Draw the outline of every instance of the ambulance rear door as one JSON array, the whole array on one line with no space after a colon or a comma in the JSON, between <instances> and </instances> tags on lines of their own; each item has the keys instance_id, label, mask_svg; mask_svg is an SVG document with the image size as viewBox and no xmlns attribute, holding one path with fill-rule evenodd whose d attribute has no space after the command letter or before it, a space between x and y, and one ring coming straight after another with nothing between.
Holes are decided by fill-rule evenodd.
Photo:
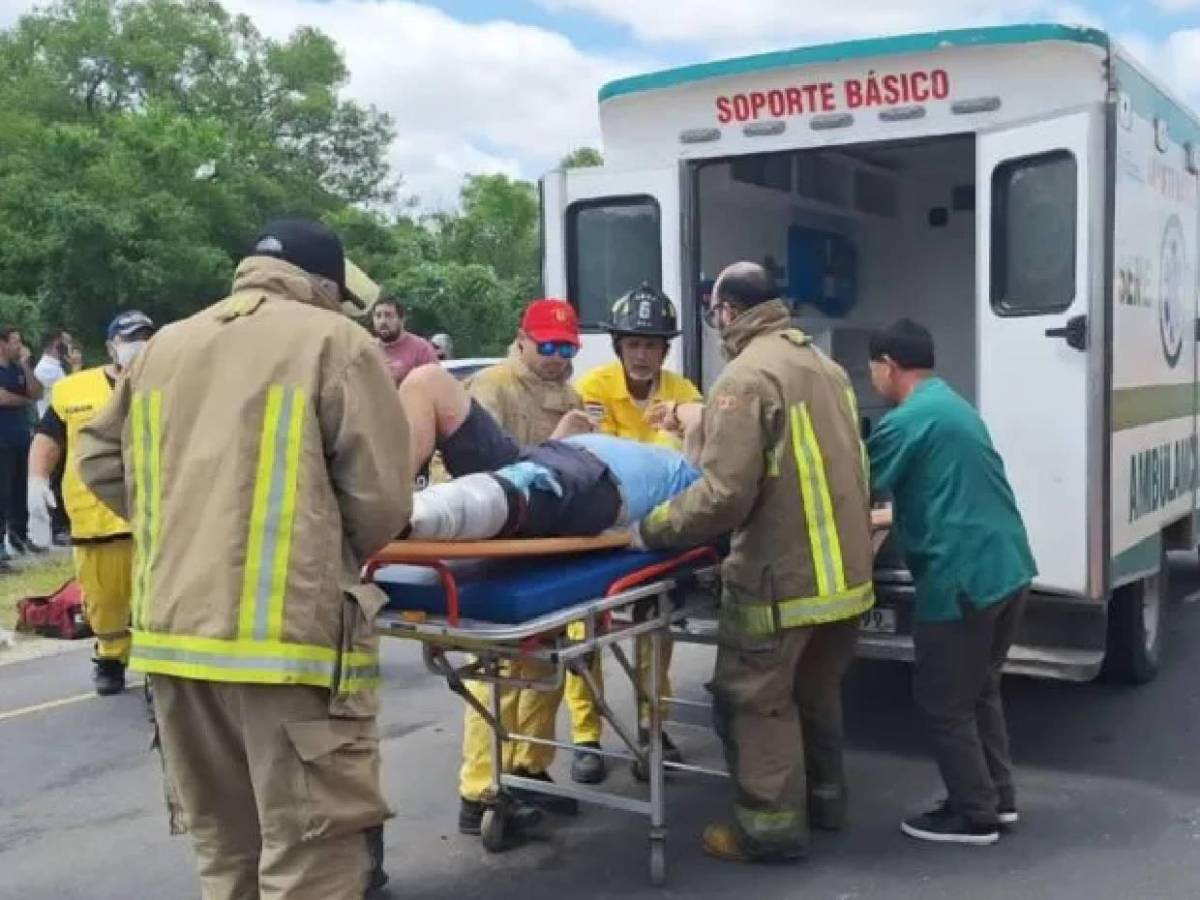
<instances>
[{"instance_id":1,"label":"ambulance rear door","mask_svg":"<svg viewBox=\"0 0 1200 900\"><path fill-rule=\"evenodd\" d=\"M978 208L988 214L977 216L978 278L978 405L1000 453L1027 528L1039 572L1035 586L1047 592L1092 598L1104 592L1099 559L1104 440L1104 395L1095 385L1102 383L1106 294L1104 272L1104 118L1098 111L1082 110L1044 120L984 132L979 136L977 158Z\"/></svg>"},{"instance_id":2,"label":"ambulance rear door","mask_svg":"<svg viewBox=\"0 0 1200 900\"><path fill-rule=\"evenodd\" d=\"M683 298L682 249L681 169L674 166L616 170L604 166L551 172L542 180L543 246L543 282L546 295L567 298L578 311L584 332L583 349L575 365L577 375L613 359L611 340L603 330L612 302L644 281L663 291L676 303L687 342L693 329L687 325L696 318L683 313L688 298ZM681 372L686 351L675 341L666 366Z\"/></svg>"}]
</instances>

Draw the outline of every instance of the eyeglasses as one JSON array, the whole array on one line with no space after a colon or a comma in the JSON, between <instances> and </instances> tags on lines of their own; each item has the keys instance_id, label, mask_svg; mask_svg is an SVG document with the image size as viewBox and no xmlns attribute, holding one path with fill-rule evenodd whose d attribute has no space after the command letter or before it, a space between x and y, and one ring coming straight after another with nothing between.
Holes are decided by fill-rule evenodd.
<instances>
[{"instance_id":1,"label":"eyeglasses","mask_svg":"<svg viewBox=\"0 0 1200 900\"><path fill-rule=\"evenodd\" d=\"M537 351L540 356L549 357L556 355L567 360L573 359L577 354L579 348L573 344L565 342L541 342L537 344Z\"/></svg>"}]
</instances>

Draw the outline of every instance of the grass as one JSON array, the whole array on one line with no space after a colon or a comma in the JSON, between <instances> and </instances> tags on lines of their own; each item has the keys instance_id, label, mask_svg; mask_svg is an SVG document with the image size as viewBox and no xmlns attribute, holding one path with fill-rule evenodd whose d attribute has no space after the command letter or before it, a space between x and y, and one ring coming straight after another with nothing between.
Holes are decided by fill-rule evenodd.
<instances>
[{"instance_id":1,"label":"grass","mask_svg":"<svg viewBox=\"0 0 1200 900\"><path fill-rule=\"evenodd\" d=\"M14 562L14 572L10 574L0 574L0 628L11 629L15 628L17 603L22 597L46 595L73 577L72 557L59 551L32 561L18 560Z\"/></svg>"}]
</instances>

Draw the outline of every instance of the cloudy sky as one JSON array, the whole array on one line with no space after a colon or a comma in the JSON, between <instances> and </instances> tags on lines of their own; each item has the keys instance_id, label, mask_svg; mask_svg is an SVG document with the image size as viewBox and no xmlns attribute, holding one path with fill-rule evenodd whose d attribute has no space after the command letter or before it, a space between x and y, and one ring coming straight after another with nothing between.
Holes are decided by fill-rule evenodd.
<instances>
[{"instance_id":1,"label":"cloudy sky","mask_svg":"<svg viewBox=\"0 0 1200 900\"><path fill-rule=\"evenodd\" d=\"M346 0L224 0L227 7L249 13L263 32L283 37L300 24L316 25L340 42L353 73L349 93L393 114L399 134L391 157L409 193L417 195L427 209L452 203L463 173L493 170L535 179L571 148L598 142L595 92L602 83L623 75L732 55L849 38L1002 22L1052 21L1103 26L1193 104L1200 107L1200 0L922 0L736 0ZM0 22L33 6L25 0L0 0Z\"/></svg>"}]
</instances>

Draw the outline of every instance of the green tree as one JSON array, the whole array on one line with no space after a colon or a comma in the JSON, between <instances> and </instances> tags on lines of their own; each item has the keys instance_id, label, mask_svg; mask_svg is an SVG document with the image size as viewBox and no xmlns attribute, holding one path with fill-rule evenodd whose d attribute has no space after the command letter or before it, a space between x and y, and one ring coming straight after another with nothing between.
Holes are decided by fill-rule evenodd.
<instances>
[{"instance_id":1,"label":"green tree","mask_svg":"<svg viewBox=\"0 0 1200 900\"><path fill-rule=\"evenodd\" d=\"M539 206L536 188L532 183L512 179L502 174L468 176L460 192L461 212L434 217L432 224L439 236L439 257L447 262L476 263L488 266L502 279L517 279L526 290L534 289L539 263L539 239L538 234Z\"/></svg>"},{"instance_id":2,"label":"green tree","mask_svg":"<svg viewBox=\"0 0 1200 900\"><path fill-rule=\"evenodd\" d=\"M603 166L603 157L599 150L588 147L581 147L570 152L561 159L559 165L560 169L594 167Z\"/></svg>"},{"instance_id":3,"label":"green tree","mask_svg":"<svg viewBox=\"0 0 1200 900\"><path fill-rule=\"evenodd\" d=\"M526 297L513 282L500 279L491 267L477 263L433 262L420 264L386 285L388 290L406 299L409 309L409 324L415 332L427 335L443 331L452 335L459 356L486 356L503 355L516 330Z\"/></svg>"},{"instance_id":4,"label":"green tree","mask_svg":"<svg viewBox=\"0 0 1200 900\"><path fill-rule=\"evenodd\" d=\"M301 29L284 42L263 38L245 16L230 16L216 0L62 0L26 16L0 36L0 275L7 300L34 307L41 323L64 322L85 337L98 331L117 308L137 306L164 320L186 314L226 291L233 264L264 220L284 214L353 218L350 205L387 201L393 193L385 152L393 133L387 117L338 96L349 75L334 42L313 29Z\"/></svg>"}]
</instances>

